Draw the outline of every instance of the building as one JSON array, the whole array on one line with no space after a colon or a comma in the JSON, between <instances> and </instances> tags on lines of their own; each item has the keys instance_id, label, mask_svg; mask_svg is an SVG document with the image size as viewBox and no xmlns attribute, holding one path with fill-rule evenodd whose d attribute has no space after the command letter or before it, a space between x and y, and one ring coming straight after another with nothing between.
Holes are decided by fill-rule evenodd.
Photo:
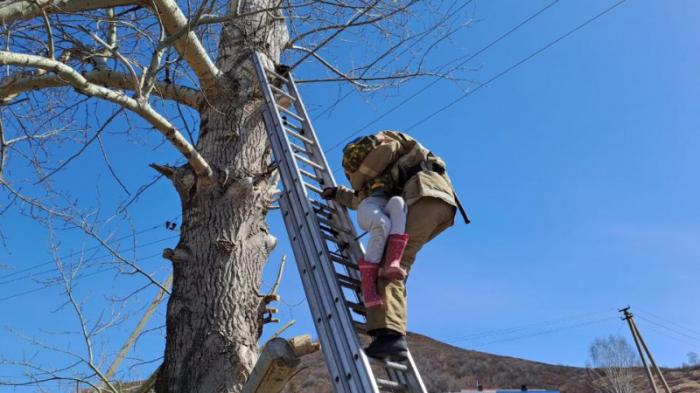
<instances>
[{"instance_id":1,"label":"building","mask_svg":"<svg viewBox=\"0 0 700 393\"><path fill-rule=\"evenodd\" d=\"M484 389L480 386L475 390L464 390L455 393L514 393L525 392L548 393L561 393L557 390L530 389L526 386L522 386L521 389Z\"/></svg>"}]
</instances>

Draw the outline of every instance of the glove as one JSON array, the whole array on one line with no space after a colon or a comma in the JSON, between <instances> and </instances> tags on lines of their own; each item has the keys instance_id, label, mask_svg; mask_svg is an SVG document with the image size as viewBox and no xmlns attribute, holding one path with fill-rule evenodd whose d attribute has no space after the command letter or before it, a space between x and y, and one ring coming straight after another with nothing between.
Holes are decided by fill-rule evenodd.
<instances>
[{"instance_id":1,"label":"glove","mask_svg":"<svg viewBox=\"0 0 700 393\"><path fill-rule=\"evenodd\" d=\"M335 198L335 197L337 193L337 187L328 187L324 188L321 194L321 197L326 200L336 199Z\"/></svg>"}]
</instances>

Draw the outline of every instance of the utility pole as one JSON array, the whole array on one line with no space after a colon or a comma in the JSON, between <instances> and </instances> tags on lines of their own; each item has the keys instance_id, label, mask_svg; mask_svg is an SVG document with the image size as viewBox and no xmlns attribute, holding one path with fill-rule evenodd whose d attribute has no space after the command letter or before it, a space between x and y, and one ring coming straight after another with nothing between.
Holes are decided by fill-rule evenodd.
<instances>
[{"instance_id":1,"label":"utility pole","mask_svg":"<svg viewBox=\"0 0 700 393\"><path fill-rule=\"evenodd\" d=\"M634 340L637 349L651 386L654 393L658 393L659 392L654 379L651 368L649 366L644 355L645 352L651 364L661 380L666 393L672 393L660 369L654 360L649 349L643 339L633 318L633 314L629 311L631 307L627 307L619 310L617 310L623 314L622 320L626 320L628 324Z\"/></svg>"}]
</instances>

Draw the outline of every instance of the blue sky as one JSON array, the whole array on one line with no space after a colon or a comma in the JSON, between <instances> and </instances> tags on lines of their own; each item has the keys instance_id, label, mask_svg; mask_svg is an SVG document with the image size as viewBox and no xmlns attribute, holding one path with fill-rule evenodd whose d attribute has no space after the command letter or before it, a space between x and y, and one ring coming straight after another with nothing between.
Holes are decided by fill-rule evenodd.
<instances>
[{"instance_id":1,"label":"blue sky","mask_svg":"<svg viewBox=\"0 0 700 393\"><path fill-rule=\"evenodd\" d=\"M659 364L679 367L689 351L700 352L700 320L697 281L700 271L700 183L696 172L700 164L700 80L699 3L691 0L658 1L630 0L412 131L412 135L447 161L450 175L473 221L472 225L457 224L422 250L409 280L409 329L460 347L558 364L585 365L588 347L595 337L616 333L630 335L615 309L629 304L639 317L638 324ZM442 81L372 126L368 132L383 129L405 129L458 96L531 54L615 2L562 0L536 19L468 63L472 70L459 75L473 83ZM436 65L477 50L550 2L540 1L479 1L464 13L474 19L470 27L459 32L451 46L438 50L432 60ZM332 146L429 82L418 80L399 89L370 95L353 94L314 122L323 145ZM76 328L69 310L56 308L63 304L57 287L0 301L1 324L32 336L50 338L45 332ZM159 254L163 247L175 245L174 234L159 224L179 215L177 197L169 185L160 181L131 207L133 229L154 228L138 237L138 245L165 239L138 249L138 259ZM280 242L270 259L263 288L269 287L282 254L290 256L281 290L280 319L298 321L285 335L314 333L281 218L271 213L269 223ZM8 246L0 255L6 274L48 260L46 230L10 211L1 218ZM152 176L140 162L164 162L177 156L166 146L154 150L125 144L110 157L134 189ZM124 292L141 285L125 284L108 274L96 274L80 285L87 307L96 314L105 304L99 300L105 287ZM319 113L348 87L315 85L301 87L311 113ZM152 359L162 354L162 331L155 330L136 346L135 356ZM135 323L135 319L111 332L101 342L107 353L114 353ZM0 335L6 356L32 353L30 347L5 330ZM0 298L38 287L24 276L4 285L0 269ZM72 174L58 175L53 181L86 188L84 199L94 198L93 182L83 182ZM90 244L73 234L58 233L68 252ZM168 273L167 262L155 257L142 262L164 280ZM93 172L102 174L97 183L108 180L102 168L82 167L86 179ZM339 148L326 153L332 166L340 166ZM117 192L99 195L108 204L125 198ZM162 307L149 325L154 328L164 322ZM96 150L80 160L95 162L101 154ZM147 302L154 290L142 292L135 301ZM128 226L114 227L116 235L127 234ZM131 135L137 142L149 136ZM266 336L276 328L266 327Z\"/></svg>"}]
</instances>

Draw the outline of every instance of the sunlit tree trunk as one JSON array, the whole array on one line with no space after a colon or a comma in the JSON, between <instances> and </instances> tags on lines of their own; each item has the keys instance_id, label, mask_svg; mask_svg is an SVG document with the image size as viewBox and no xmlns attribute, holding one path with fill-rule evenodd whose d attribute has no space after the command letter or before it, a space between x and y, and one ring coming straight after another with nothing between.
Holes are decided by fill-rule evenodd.
<instances>
[{"instance_id":1,"label":"sunlit tree trunk","mask_svg":"<svg viewBox=\"0 0 700 393\"><path fill-rule=\"evenodd\" d=\"M157 392L239 392L257 358L257 343L262 327L263 300L258 294L263 266L276 240L268 232L265 217L275 185L268 167L270 153L260 110L262 98L250 58L252 49L260 50L275 63L288 38L284 22L271 13L261 13L224 25L219 43L217 65L223 74L215 87L207 92L207 100L201 111L200 133L197 149L216 172L212 180L197 178L188 166L176 168L170 176L181 198L183 217L180 240L176 249L165 251L174 268L174 284L167 311L167 338L165 356L156 385ZM271 6L271 0L251 0L240 4L240 13ZM230 7L236 7L236 1L232 1Z\"/></svg>"}]
</instances>

